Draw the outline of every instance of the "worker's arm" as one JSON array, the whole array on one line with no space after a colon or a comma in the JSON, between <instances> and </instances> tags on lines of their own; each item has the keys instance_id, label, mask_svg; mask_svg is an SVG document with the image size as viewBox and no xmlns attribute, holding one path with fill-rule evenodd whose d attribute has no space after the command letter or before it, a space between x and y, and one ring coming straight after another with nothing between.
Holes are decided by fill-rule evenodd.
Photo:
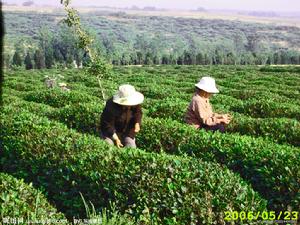
<instances>
[{"instance_id":1,"label":"worker's arm","mask_svg":"<svg viewBox=\"0 0 300 225\"><path fill-rule=\"evenodd\" d=\"M206 125L208 126L212 126L222 122L222 119L220 119L212 113L211 108L212 107L206 107L205 103L201 101L196 101L194 102L195 106L195 111L197 118L201 123Z\"/></svg>"}]
</instances>

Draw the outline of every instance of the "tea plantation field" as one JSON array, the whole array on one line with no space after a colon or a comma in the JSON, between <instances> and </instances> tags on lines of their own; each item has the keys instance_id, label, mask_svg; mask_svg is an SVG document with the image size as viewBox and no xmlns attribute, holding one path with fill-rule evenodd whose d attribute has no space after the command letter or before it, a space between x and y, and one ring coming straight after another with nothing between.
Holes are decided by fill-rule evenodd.
<instances>
[{"instance_id":1,"label":"tea plantation field","mask_svg":"<svg viewBox=\"0 0 300 225\"><path fill-rule=\"evenodd\" d=\"M263 224L263 218L227 220L225 211L247 212L275 212L276 216L285 211L295 212L288 219L296 219L296 212L300 210L300 67L245 67L223 66L149 66L147 67L115 67L111 76L104 78L103 83L106 98L111 97L121 84L130 83L145 95L143 123L137 138L138 149L120 149L108 145L99 138L99 119L104 106L97 79L85 74L84 70L60 70L6 71L3 97L5 106L0 117L1 138L3 149L0 162L4 173L0 175L2 219L6 216L14 217L18 216L40 218L67 218L70 222L75 218L93 218L98 215L87 215L86 207L95 208L94 213L104 209L119 211L118 217L106 224L254 224ZM220 94L213 96L211 101L215 111L222 113L231 113L234 117L225 134L196 130L183 123L183 116L194 91L194 85L201 77L209 75L216 79ZM62 81L67 83L71 91L64 92L57 88L48 90L44 85L45 75L63 75ZM25 186L21 189L11 187L19 186L18 182ZM37 198L40 203L37 208Z\"/></svg>"}]
</instances>

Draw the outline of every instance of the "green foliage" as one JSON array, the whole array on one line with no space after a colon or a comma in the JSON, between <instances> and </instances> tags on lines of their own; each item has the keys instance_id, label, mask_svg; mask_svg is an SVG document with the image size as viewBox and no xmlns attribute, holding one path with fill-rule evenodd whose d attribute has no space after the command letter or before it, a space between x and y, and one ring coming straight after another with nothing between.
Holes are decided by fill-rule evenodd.
<instances>
[{"instance_id":1,"label":"green foliage","mask_svg":"<svg viewBox=\"0 0 300 225\"><path fill-rule=\"evenodd\" d=\"M61 4L62 4L66 7L70 4L71 0L61 0Z\"/></svg>"},{"instance_id":2,"label":"green foliage","mask_svg":"<svg viewBox=\"0 0 300 225\"><path fill-rule=\"evenodd\" d=\"M87 201L91 201L97 208L108 206L108 201L113 200L120 211L126 211L138 219L144 220L147 225L151 221L161 224L219 223L224 223L224 211L229 210L261 211L265 209L265 202L243 181L227 169L213 163L209 163L187 157L170 156L163 154L151 154L135 149L120 150L105 143L94 137L80 134L68 129L62 125L14 108L7 107L1 116L1 130L6 134L1 137L5 146L1 163L4 170L25 178L46 189L49 197L56 203L57 207L70 216L79 216L83 214L83 207L79 192L81 192ZM30 170L26 169L30 166Z\"/></svg>"},{"instance_id":3,"label":"green foliage","mask_svg":"<svg viewBox=\"0 0 300 225\"><path fill-rule=\"evenodd\" d=\"M98 57L94 60L96 61L91 62L87 67L87 76L88 74L90 75L101 78L109 78L111 74L112 66L113 65L108 64L103 58L99 57Z\"/></svg>"},{"instance_id":4,"label":"green foliage","mask_svg":"<svg viewBox=\"0 0 300 225\"><path fill-rule=\"evenodd\" d=\"M157 152L167 152L173 154L189 154L208 161L216 161L239 173L246 179L252 183L253 187L269 201L269 207L278 210L286 209L292 206L295 211L300 204L299 197L299 183L297 179L300 170L299 166L300 153L299 149L275 144L261 139L256 139L249 137L230 134L213 133L202 130L198 130L171 120L157 119L145 119L143 123L143 132L138 135L137 140L141 148Z\"/></svg>"},{"instance_id":5,"label":"green foliage","mask_svg":"<svg viewBox=\"0 0 300 225\"><path fill-rule=\"evenodd\" d=\"M69 27L73 27L75 31L79 38L78 47L83 49L87 52L89 57L91 61L87 71L91 75L97 76L98 81L100 89L102 93L103 104L105 100L106 99L101 79L107 77L109 74L112 68L104 59L102 56L93 49L91 45L93 41L91 37L87 32L82 29L80 18L77 11L73 8L70 8L69 5L70 1L68 0L64 1L62 0L61 3L65 6L65 10L67 13L67 18L63 20Z\"/></svg>"},{"instance_id":6,"label":"green foliage","mask_svg":"<svg viewBox=\"0 0 300 225\"><path fill-rule=\"evenodd\" d=\"M272 72L272 73L276 72L280 73L285 72L295 72L300 73L300 67L294 67L288 66L282 67L274 66L270 67L272 66L264 66L266 67L262 67L261 66L260 71L265 72Z\"/></svg>"},{"instance_id":7,"label":"green foliage","mask_svg":"<svg viewBox=\"0 0 300 225\"><path fill-rule=\"evenodd\" d=\"M95 102L89 103L91 102L87 103L81 103L73 105L68 105L49 115L50 118L53 119L60 121L68 125L68 127L76 129L82 132L85 132L95 134L99 134L100 137L100 116L103 110L103 104L99 104L99 102Z\"/></svg>"},{"instance_id":8,"label":"green foliage","mask_svg":"<svg viewBox=\"0 0 300 225\"><path fill-rule=\"evenodd\" d=\"M61 3L62 4L63 4L67 13L67 18L66 18L62 21L69 26L74 28L74 32L78 35L78 47L81 48L82 48L88 52L92 58L92 62L94 56L91 49L89 47L93 41L87 32L85 32L82 28L80 18L77 11L74 8L70 7L69 6L70 0L62 0Z\"/></svg>"},{"instance_id":9,"label":"green foliage","mask_svg":"<svg viewBox=\"0 0 300 225\"><path fill-rule=\"evenodd\" d=\"M27 53L27 54L24 61L25 66L26 70L30 70L33 69L33 64L29 53Z\"/></svg>"},{"instance_id":10,"label":"green foliage","mask_svg":"<svg viewBox=\"0 0 300 225\"><path fill-rule=\"evenodd\" d=\"M189 102L182 101L182 99L174 98L166 98L162 101L158 101L150 106L148 112L148 116L155 118L157 117L160 118L169 118L180 121L180 122L184 122L184 117L188 107Z\"/></svg>"},{"instance_id":11,"label":"green foliage","mask_svg":"<svg viewBox=\"0 0 300 225\"><path fill-rule=\"evenodd\" d=\"M62 213L58 213L56 209L51 205L49 203L42 193L33 188L32 183L28 184L24 183L24 181L15 178L10 175L4 173L0 173L0 193L1 221L4 222L5 218L14 218L23 219L23 223L28 220L60 220L62 224L68 224L65 217Z\"/></svg>"},{"instance_id":12,"label":"green foliage","mask_svg":"<svg viewBox=\"0 0 300 225\"><path fill-rule=\"evenodd\" d=\"M45 65L47 69L50 69L54 64L54 58L53 53L54 55L53 51L54 50L49 47L45 52Z\"/></svg>"},{"instance_id":13,"label":"green foliage","mask_svg":"<svg viewBox=\"0 0 300 225\"><path fill-rule=\"evenodd\" d=\"M45 60L45 55L43 51L42 53L42 51L38 49L39 50L36 50L34 55L35 67L37 69L44 69L46 67Z\"/></svg>"},{"instance_id":14,"label":"green foliage","mask_svg":"<svg viewBox=\"0 0 300 225\"><path fill-rule=\"evenodd\" d=\"M36 91L28 92L24 97L25 100L39 103L43 103L54 107L61 107L65 106L69 104L78 104L83 102L98 101L100 100L96 97L91 96L84 93L79 92L75 91L67 92L62 91L57 88L45 90L40 91Z\"/></svg>"},{"instance_id":15,"label":"green foliage","mask_svg":"<svg viewBox=\"0 0 300 225\"><path fill-rule=\"evenodd\" d=\"M12 65L17 66L22 66L22 59L19 52L17 51L16 51L13 56L12 63Z\"/></svg>"},{"instance_id":16,"label":"green foliage","mask_svg":"<svg viewBox=\"0 0 300 225\"><path fill-rule=\"evenodd\" d=\"M18 94L23 95L28 91L33 91L39 88L39 89L44 87L43 85L39 84L32 84L20 82L5 82L5 89L6 87L8 92L10 87L12 91L17 91L21 92Z\"/></svg>"},{"instance_id":17,"label":"green foliage","mask_svg":"<svg viewBox=\"0 0 300 225\"><path fill-rule=\"evenodd\" d=\"M278 103L269 98L270 99L255 99L247 101L240 105L231 107L233 111L244 113L247 114L253 117L263 118L268 117L283 117L295 119L300 120L300 107L297 105L292 104L288 103Z\"/></svg>"},{"instance_id":18,"label":"green foliage","mask_svg":"<svg viewBox=\"0 0 300 225\"><path fill-rule=\"evenodd\" d=\"M299 187L295 178L299 176L299 168L295 167L293 163L297 162L300 152L293 148L286 146L276 145L261 139L255 139L248 137L242 137L230 134L226 135L220 134L213 134L209 132L195 130L190 127L171 120L164 120L147 118L143 120L142 132L138 135L137 140L140 147L148 151L160 152L162 151L173 154L189 154L205 160L219 162L227 166L240 174L252 183L253 186L264 196L269 200L270 207L277 209L283 209L289 205L294 207L298 204L297 200L297 191ZM75 128L79 131L86 132L99 136L98 125L98 121L101 109L97 107L97 104L81 104L80 106L66 107L53 114L55 118L65 123L70 127ZM272 151L272 160L266 161L266 157Z\"/></svg>"},{"instance_id":19,"label":"green foliage","mask_svg":"<svg viewBox=\"0 0 300 225\"><path fill-rule=\"evenodd\" d=\"M83 196L81 194L81 196L83 200L86 211L87 217L90 219L91 223L99 223L102 225L130 225L139 224L139 222L135 221L127 214L121 214L116 210L114 205L113 204L112 210L108 210L105 208L100 211L102 212L97 212L95 209L94 205L92 203L88 204L85 200Z\"/></svg>"},{"instance_id":20,"label":"green foliage","mask_svg":"<svg viewBox=\"0 0 300 225\"><path fill-rule=\"evenodd\" d=\"M298 116L299 78L293 69L281 73L263 72L257 67L157 66L145 67L115 67L103 86L110 97L121 83L130 83L145 95L144 110L148 114L143 119L141 130L137 138L137 143L144 151L128 149L119 150L100 141L98 129L100 115L103 108L102 101L96 97L99 93L97 77L84 75L80 70L14 71L7 71L4 89L4 101L7 107L1 116L1 140L5 141L3 164L6 170L26 179L42 189L59 210L67 213L70 217L78 215L85 217L84 205L80 197L79 192L96 207L94 215L100 215L104 206L110 212L108 218L115 217L109 202L116 203L116 209L122 219L125 211L145 224L156 221L160 224L188 224L197 220L202 224L222 224L222 214L217 214L235 206L236 210L250 210L249 191L237 188L247 182L262 196L268 201L269 210L297 210L300 204L299 187L299 147L291 147L286 144L299 145L299 125ZM194 90L194 85L200 77L208 74L215 77L221 93L210 99L216 112L232 113L235 118L228 127L229 133L225 134L206 132L202 130L195 130L181 122ZM62 93L57 89L44 91L43 76L61 73L73 93ZM69 128L74 128L79 132L90 133L97 137L80 134ZM187 187L188 192L178 192L181 186ZM243 177L243 182L226 168ZM251 209L257 211L259 198L255 198L256 209ZM176 191L183 196L182 201L178 197ZM203 181L195 184L198 178ZM235 197L227 193L236 193ZM197 198L201 203L194 203ZM67 127L54 121L64 123ZM240 134L250 135L255 137L244 136Z\"/></svg>"},{"instance_id":21,"label":"green foliage","mask_svg":"<svg viewBox=\"0 0 300 225\"><path fill-rule=\"evenodd\" d=\"M228 130L231 132L236 132L242 134L251 135L259 137L263 137L268 138L282 144L287 143L296 146L300 147L300 124L297 120L293 119L283 118L253 118L236 114L231 124L229 125Z\"/></svg>"},{"instance_id":22,"label":"green foliage","mask_svg":"<svg viewBox=\"0 0 300 225\"><path fill-rule=\"evenodd\" d=\"M211 65L216 64L230 65L277 64L299 64L299 54L298 45L300 41L299 34L299 28L290 26L278 26L261 23L249 23L240 21L194 18L187 18L177 17L132 15L124 13L102 11L92 12L78 12L70 6L68 1L61 2L66 9L67 15L64 21L72 28L78 38L76 46L84 48L86 52L95 51L91 55L100 55L104 57L115 65L122 65L181 64ZM41 27L47 27L50 32L57 33L59 29L59 18L64 17L65 13L58 11L40 14L35 12L24 14L24 12L7 12L5 14L5 22L9 47L13 49L14 43L19 41L20 36L25 37L36 46L40 44L37 37ZM96 40L99 40L100 49L96 51L92 46ZM286 49L282 49L281 41L287 42ZM55 59L61 63L68 61L58 57ZM269 35L260 34L261 29ZM97 33L93 38L90 33ZM18 27L14 24L23 24ZM74 59L76 54L71 54ZM83 57L79 56L82 62Z\"/></svg>"},{"instance_id":23,"label":"green foliage","mask_svg":"<svg viewBox=\"0 0 300 225\"><path fill-rule=\"evenodd\" d=\"M232 121L228 127L227 131L232 132L254 136L261 137L269 138L280 143L288 143L296 146L300 146L300 124L297 120L284 118L254 118L237 113L234 113L234 117ZM148 112L148 116L156 118L168 118L184 123L184 118L189 102L176 98L167 98L153 103L153 100L150 104ZM216 97L212 102L218 103L214 105L219 110L227 112L229 108L234 108L236 104L239 105L243 102L235 100L234 102L233 98L226 98L221 95ZM266 117L269 115L265 112L262 116ZM241 114L245 112L244 110L240 110ZM283 112L281 113L285 115L289 115ZM278 106L277 109L281 109Z\"/></svg>"}]
</instances>

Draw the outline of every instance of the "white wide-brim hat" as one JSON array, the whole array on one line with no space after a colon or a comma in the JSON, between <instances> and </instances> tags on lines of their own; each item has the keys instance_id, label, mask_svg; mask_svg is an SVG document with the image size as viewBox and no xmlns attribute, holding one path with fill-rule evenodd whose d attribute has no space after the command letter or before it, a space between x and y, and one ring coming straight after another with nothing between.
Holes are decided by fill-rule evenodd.
<instances>
[{"instance_id":1,"label":"white wide-brim hat","mask_svg":"<svg viewBox=\"0 0 300 225\"><path fill-rule=\"evenodd\" d=\"M211 77L202 77L200 81L196 84L195 85L196 87L209 93L219 93L219 91L216 87L215 79Z\"/></svg>"},{"instance_id":2,"label":"white wide-brim hat","mask_svg":"<svg viewBox=\"0 0 300 225\"><path fill-rule=\"evenodd\" d=\"M66 87L68 85L65 83L59 83L59 86L62 87Z\"/></svg>"},{"instance_id":3,"label":"white wide-brim hat","mask_svg":"<svg viewBox=\"0 0 300 225\"><path fill-rule=\"evenodd\" d=\"M113 97L113 102L118 104L128 106L132 106L141 104L144 100L144 95L141 93L136 91L134 87L131 85L126 84L120 86L118 91Z\"/></svg>"}]
</instances>

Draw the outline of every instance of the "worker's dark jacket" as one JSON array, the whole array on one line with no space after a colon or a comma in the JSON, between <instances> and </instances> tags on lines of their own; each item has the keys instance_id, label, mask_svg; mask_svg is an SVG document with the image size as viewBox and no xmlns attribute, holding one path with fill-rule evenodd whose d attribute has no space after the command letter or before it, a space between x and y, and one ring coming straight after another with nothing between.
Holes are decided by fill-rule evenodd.
<instances>
[{"instance_id":1,"label":"worker's dark jacket","mask_svg":"<svg viewBox=\"0 0 300 225\"><path fill-rule=\"evenodd\" d=\"M141 126L141 122L142 114L141 105L133 106L131 106L130 110L128 110L124 107L120 105L113 102L112 98L106 102L106 105L102 114L101 117L100 129L103 136L111 138L114 133L120 134L124 137L128 136L129 137L134 138L135 136L135 123L139 123Z\"/></svg>"}]
</instances>

